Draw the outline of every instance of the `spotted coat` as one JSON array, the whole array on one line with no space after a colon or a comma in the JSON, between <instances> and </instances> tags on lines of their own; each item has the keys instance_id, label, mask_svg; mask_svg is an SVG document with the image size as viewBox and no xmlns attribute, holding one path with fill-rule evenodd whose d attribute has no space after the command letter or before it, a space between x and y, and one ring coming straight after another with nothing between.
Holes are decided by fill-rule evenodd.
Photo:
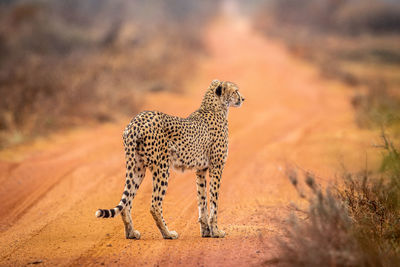
<instances>
[{"instance_id":1,"label":"spotted coat","mask_svg":"<svg viewBox=\"0 0 400 267\"><path fill-rule=\"evenodd\" d=\"M134 118L125 129L123 137L126 159L126 180L123 194L120 202L114 209L99 209L95 216L105 218L114 217L120 213L125 227L126 238L139 239L141 234L133 228L131 215L132 201L145 175L146 167L151 171L153 178L153 187L151 207L150 211L163 237L167 239L176 239L179 235L174 231L169 231L162 214L162 202L165 196L168 185L169 171L170 165L178 170L195 169L196 173L197 194L199 214L200 229L202 237L224 237L225 233L217 227L218 200L219 196L220 181L228 153L228 110L230 106L239 107L244 100L234 83L213 80L206 92L202 102L200 108L186 118L182 118L165 114L157 111L146 111L139 114ZM209 171L210 183L210 214L208 217L207 210L206 175Z\"/></svg>"}]
</instances>

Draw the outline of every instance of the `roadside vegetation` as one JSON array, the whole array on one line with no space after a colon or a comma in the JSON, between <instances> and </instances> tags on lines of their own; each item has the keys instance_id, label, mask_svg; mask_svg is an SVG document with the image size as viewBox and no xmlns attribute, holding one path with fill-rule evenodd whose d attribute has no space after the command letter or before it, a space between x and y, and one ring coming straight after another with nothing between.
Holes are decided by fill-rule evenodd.
<instances>
[{"instance_id":1,"label":"roadside vegetation","mask_svg":"<svg viewBox=\"0 0 400 267\"><path fill-rule=\"evenodd\" d=\"M361 126L369 128L383 125L393 128L398 136L400 132L400 20L400 5L399 1L379 0L369 0L365 1L351 0L273 0L264 2L264 8L256 12L254 24L257 29L265 34L276 37L283 41L293 53L317 65L323 76L340 80L354 87L354 94L352 103L357 112L356 122Z\"/></svg>"},{"instance_id":2,"label":"roadside vegetation","mask_svg":"<svg viewBox=\"0 0 400 267\"><path fill-rule=\"evenodd\" d=\"M254 9L254 26L262 33L276 38L284 43L292 53L318 66L321 75L327 78L337 79L349 85L354 91L351 102L356 111L355 120L360 127L375 129L382 128L390 129L391 135L396 141L400 135L400 5L399 1L379 0L369 0L365 1L351 0L273 0L261 1L263 8ZM305 200L305 205L293 206L294 211L284 232L277 241L279 251L275 258L269 260L265 263L283 266L398 266L400 259L400 156L398 144L391 141L386 134L382 133L382 145L377 148L382 153L379 168L366 168L358 173L343 171L336 183L322 187L312 173L288 167L287 176L298 191L300 197Z\"/></svg>"},{"instance_id":3,"label":"roadside vegetation","mask_svg":"<svg viewBox=\"0 0 400 267\"><path fill-rule=\"evenodd\" d=\"M54 1L50 0L32 1L9 0L0 2L0 148L21 142L30 138L53 130L91 122L95 123L114 120L122 115L132 116L140 106L142 92L166 90L182 91L184 77L189 77L197 57L202 52L201 33L206 23L214 14L214 1L192 1L176 0L151 2L139 0L129 1L91 0Z\"/></svg>"},{"instance_id":4,"label":"roadside vegetation","mask_svg":"<svg viewBox=\"0 0 400 267\"><path fill-rule=\"evenodd\" d=\"M325 191L317 184L317 180L312 173L300 172L294 168L287 168L287 176L298 191L300 196L308 202L309 208L305 210L295 206L296 213L293 213L285 230L285 235L277 240L279 253L275 259L271 259L266 263L274 263L281 266L398 266L400 260L400 154L398 150L385 134L382 134L382 155L380 168L374 171L366 169L359 173L344 172L340 180L335 186L331 185Z\"/></svg>"}]
</instances>

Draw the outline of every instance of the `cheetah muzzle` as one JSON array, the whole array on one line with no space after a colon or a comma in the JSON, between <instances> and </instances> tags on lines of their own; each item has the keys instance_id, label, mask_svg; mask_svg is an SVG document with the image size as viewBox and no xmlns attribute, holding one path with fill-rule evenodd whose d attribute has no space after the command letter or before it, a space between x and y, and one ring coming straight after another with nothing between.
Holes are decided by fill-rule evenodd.
<instances>
[{"instance_id":1,"label":"cheetah muzzle","mask_svg":"<svg viewBox=\"0 0 400 267\"><path fill-rule=\"evenodd\" d=\"M222 238L226 233L217 228L218 201L221 177L228 154L228 123L227 116L229 107L240 107L244 100L236 85L232 82L213 80L207 90L202 101L200 108L186 118L182 118L165 114L157 111L145 111L137 115L126 127L123 134L123 138L126 160L126 180L122 197L118 205L112 209L100 209L96 211L96 217L103 218L110 218L120 214L124 223L126 238L131 239L140 239L140 233L134 229L131 216L132 202L140 185L144 179L146 168L150 170L153 176L153 186L152 199L150 211L164 239L178 239L178 233L169 230L163 217L162 205L168 185L169 171L170 166L180 170L196 169L197 198L199 214L200 232L202 237ZM210 180L209 199L210 207L210 212L208 217L206 185L206 174L208 170Z\"/></svg>"}]
</instances>

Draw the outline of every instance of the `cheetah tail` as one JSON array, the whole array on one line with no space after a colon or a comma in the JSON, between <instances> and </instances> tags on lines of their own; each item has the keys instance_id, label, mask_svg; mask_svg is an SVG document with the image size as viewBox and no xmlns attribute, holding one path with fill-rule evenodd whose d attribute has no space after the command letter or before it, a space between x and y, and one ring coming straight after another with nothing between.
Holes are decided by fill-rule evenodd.
<instances>
[{"instance_id":1,"label":"cheetah tail","mask_svg":"<svg viewBox=\"0 0 400 267\"><path fill-rule=\"evenodd\" d=\"M98 218L112 218L120 214L127 205L128 204L128 200L132 198L132 194L131 193L133 189L129 183L129 180L127 180L122 197L119 204L114 208L112 209L100 209L96 211L95 216ZM126 128L123 134L123 138L125 147L125 149L128 144L127 145L127 140L128 136L132 133L131 126L132 128L132 123L130 123ZM132 152L135 148L136 142L133 143Z\"/></svg>"},{"instance_id":2,"label":"cheetah tail","mask_svg":"<svg viewBox=\"0 0 400 267\"><path fill-rule=\"evenodd\" d=\"M99 218L112 218L121 213L121 212L126 206L128 200L129 194L128 189L125 184L125 190L123 193L123 195L120 202L115 208L109 209L98 209L95 214L96 217Z\"/></svg>"}]
</instances>

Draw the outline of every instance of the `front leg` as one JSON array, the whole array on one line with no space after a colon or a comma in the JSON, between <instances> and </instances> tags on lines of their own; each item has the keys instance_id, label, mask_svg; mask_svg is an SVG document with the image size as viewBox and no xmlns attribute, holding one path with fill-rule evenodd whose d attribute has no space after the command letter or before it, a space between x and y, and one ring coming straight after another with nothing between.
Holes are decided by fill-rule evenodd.
<instances>
[{"instance_id":1,"label":"front leg","mask_svg":"<svg viewBox=\"0 0 400 267\"><path fill-rule=\"evenodd\" d=\"M210 209L209 224L211 235L211 237L217 238L221 238L225 236L225 232L221 230L218 229L217 224L218 202L220 184L220 180L222 175L223 164L219 164L209 170L211 171L209 172L210 178Z\"/></svg>"},{"instance_id":2,"label":"front leg","mask_svg":"<svg viewBox=\"0 0 400 267\"><path fill-rule=\"evenodd\" d=\"M206 176L207 169L203 169L205 170L198 170L197 169L196 174L197 196L198 202L199 217L198 220L200 224L200 228L201 236L204 237L211 237L211 234L210 229L208 224L207 207L206 181Z\"/></svg>"}]
</instances>

